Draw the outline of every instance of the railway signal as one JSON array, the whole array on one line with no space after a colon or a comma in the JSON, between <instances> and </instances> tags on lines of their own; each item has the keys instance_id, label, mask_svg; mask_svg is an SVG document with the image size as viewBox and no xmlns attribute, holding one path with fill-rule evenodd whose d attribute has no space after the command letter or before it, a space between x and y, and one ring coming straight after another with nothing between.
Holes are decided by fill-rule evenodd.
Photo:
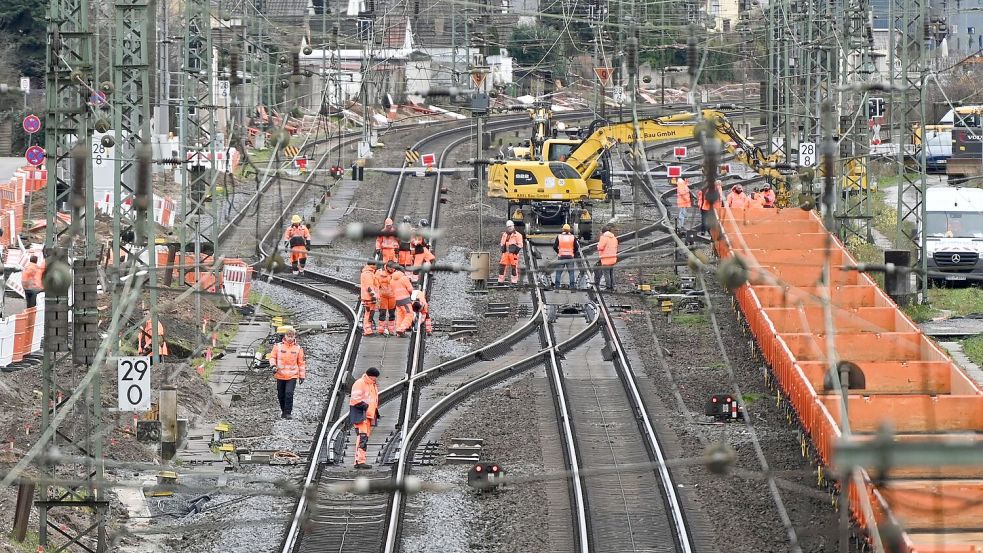
<instances>
[{"instance_id":1,"label":"railway signal","mask_svg":"<svg viewBox=\"0 0 983 553\"><path fill-rule=\"evenodd\" d=\"M486 491L495 489L502 485L501 481L504 477L505 471L501 466L496 463L477 463L468 471L468 486L481 491Z\"/></svg>"},{"instance_id":2,"label":"railway signal","mask_svg":"<svg viewBox=\"0 0 983 553\"><path fill-rule=\"evenodd\" d=\"M732 394L713 394L705 406L705 412L706 416L711 417L718 421L735 420L743 419L743 410L740 406L738 401Z\"/></svg>"}]
</instances>

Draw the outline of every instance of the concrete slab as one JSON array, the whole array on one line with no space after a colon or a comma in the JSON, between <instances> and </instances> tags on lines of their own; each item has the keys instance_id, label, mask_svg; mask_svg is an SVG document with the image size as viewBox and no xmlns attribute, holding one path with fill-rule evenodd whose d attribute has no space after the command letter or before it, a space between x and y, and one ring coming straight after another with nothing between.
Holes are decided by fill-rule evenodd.
<instances>
[{"instance_id":1,"label":"concrete slab","mask_svg":"<svg viewBox=\"0 0 983 553\"><path fill-rule=\"evenodd\" d=\"M983 368L971 361L964 352L961 342L944 341L938 343L947 350L957 365L964 370L971 379L978 385L983 386Z\"/></svg>"},{"instance_id":2,"label":"concrete slab","mask_svg":"<svg viewBox=\"0 0 983 553\"><path fill-rule=\"evenodd\" d=\"M969 318L952 318L940 321L932 321L918 324L919 326L926 335L934 337L952 337L971 336L983 333L983 319Z\"/></svg>"},{"instance_id":3,"label":"concrete slab","mask_svg":"<svg viewBox=\"0 0 983 553\"><path fill-rule=\"evenodd\" d=\"M311 230L311 244L312 248L320 246L330 246L334 239L339 228L342 219L354 204L354 197L361 183L345 178L337 188L333 190L331 199L323 208L316 222Z\"/></svg>"}]
</instances>

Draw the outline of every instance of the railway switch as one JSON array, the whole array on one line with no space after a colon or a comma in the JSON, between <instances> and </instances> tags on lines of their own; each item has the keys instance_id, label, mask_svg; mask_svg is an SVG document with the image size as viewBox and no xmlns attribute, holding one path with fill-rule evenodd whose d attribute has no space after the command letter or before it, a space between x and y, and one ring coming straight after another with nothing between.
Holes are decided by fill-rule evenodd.
<instances>
[{"instance_id":1,"label":"railway switch","mask_svg":"<svg viewBox=\"0 0 983 553\"><path fill-rule=\"evenodd\" d=\"M733 395L727 394L713 394L705 406L705 412L706 416L711 417L718 421L733 420L743 419L743 409L740 407L739 402Z\"/></svg>"},{"instance_id":2,"label":"railway switch","mask_svg":"<svg viewBox=\"0 0 983 553\"><path fill-rule=\"evenodd\" d=\"M498 488L502 483L505 473L504 469L496 463L477 463L468 471L468 486L481 491L492 490Z\"/></svg>"}]
</instances>

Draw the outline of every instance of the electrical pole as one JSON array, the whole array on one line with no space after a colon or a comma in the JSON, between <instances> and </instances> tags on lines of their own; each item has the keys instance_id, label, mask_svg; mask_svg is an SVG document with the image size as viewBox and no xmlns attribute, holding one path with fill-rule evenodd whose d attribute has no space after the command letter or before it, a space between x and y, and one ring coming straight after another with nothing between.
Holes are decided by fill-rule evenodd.
<instances>
[{"instance_id":1,"label":"electrical pole","mask_svg":"<svg viewBox=\"0 0 983 553\"><path fill-rule=\"evenodd\" d=\"M889 63L891 74L891 127L899 132L896 165L899 177L897 208L896 248L909 248L919 262L920 274L918 278L920 300L924 301L927 290L928 279L924 276L927 271L926 243L926 232L917 233L925 216L925 191L927 187L926 149L922 148L917 154L914 170L909 170L905 163L905 140L913 135L913 125L925 122L925 85L927 70L924 58L928 10L928 0L892 0L890 7L891 29L898 29L889 35Z\"/></svg>"},{"instance_id":2,"label":"electrical pole","mask_svg":"<svg viewBox=\"0 0 983 553\"><path fill-rule=\"evenodd\" d=\"M156 255L153 228L153 197L149 171L144 174L138 164L138 156L147 157L143 162L149 170L151 153L151 114L150 63L154 58L152 37L155 31L151 26L155 20L152 0L116 0L115 11L116 39L113 46L113 80L115 89L112 96L113 126L115 133L115 164L113 226L113 256L115 273L112 279L113 305L118 307L128 304L124 294L128 289L120 279L125 277L149 281L148 300L146 307L151 325L152 359L157 360L161 338L158 334ZM134 322L124 321L120 333L126 339L142 331L142 317L137 317Z\"/></svg>"},{"instance_id":3,"label":"electrical pole","mask_svg":"<svg viewBox=\"0 0 983 553\"><path fill-rule=\"evenodd\" d=\"M98 366L92 375L84 368L92 365L100 342L96 292L98 282L91 169L89 162L91 104L94 81L90 4L88 0L52 0L48 3L45 144L48 174L45 250L46 256L44 311L45 336L42 367L41 436L50 436L50 444L39 443L46 453L54 448L87 458L86 462L61 466L50 460L40 462L38 480L39 544L43 548L49 545L49 527L70 540L94 539L94 551L106 551L106 517L109 505L103 489L101 381ZM91 523L78 532L48 520L53 510L65 510L90 519ZM55 479L67 478L84 482L67 486L55 486ZM74 304L69 308L68 285L73 279L75 284ZM69 225L61 220L59 210L71 206ZM69 339L68 309L72 310L74 328ZM70 417L75 424L59 429L59 421Z\"/></svg>"},{"instance_id":4,"label":"electrical pole","mask_svg":"<svg viewBox=\"0 0 983 553\"><path fill-rule=\"evenodd\" d=\"M209 3L187 2L185 12L186 33L183 58L185 74L182 84L181 126L182 197L179 227L181 279L185 281L186 270L184 260L190 246L194 256L193 270L196 286L202 283L202 256L206 255L214 267L218 224L218 203L215 199L215 175L216 149L213 55ZM201 320L201 293L195 295L196 320ZM201 347L201 334L196 332L195 350ZM212 283L218 283L217 274L213 273Z\"/></svg>"}]
</instances>

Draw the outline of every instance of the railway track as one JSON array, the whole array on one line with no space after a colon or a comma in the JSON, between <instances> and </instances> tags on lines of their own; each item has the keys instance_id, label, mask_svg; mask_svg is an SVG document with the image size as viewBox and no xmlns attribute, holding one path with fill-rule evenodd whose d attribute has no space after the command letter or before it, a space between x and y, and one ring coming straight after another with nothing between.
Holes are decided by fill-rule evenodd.
<instances>
[{"instance_id":1,"label":"railway track","mask_svg":"<svg viewBox=\"0 0 983 553\"><path fill-rule=\"evenodd\" d=\"M356 473L326 464L342 462L347 443L344 401L354 367L380 366L385 376L380 379L383 403L400 403L399 416L382 419L369 444L369 458L379 464L374 470L357 474L378 481L394 478L401 482L409 472L413 449L439 414L460 402L459 396L471 393L532 365L550 368L559 376L561 355L569 349L597 336L602 318L599 311L578 329L566 326L562 339L552 335L543 297L534 298L535 312L531 318L498 341L446 363L423 370L423 335L415 328L409 340L362 340L355 324L349 333L344 353L335 376L335 384L315 440L303 486L310 491L300 499L281 551L322 551L347 550L358 545L385 544L384 551L398 550L404 497L400 491L392 495L353 496L335 493L332 483L351 480ZM436 177L430 198L420 194L410 196L402 194L406 171L399 175L387 215L398 221L398 215L407 214L414 220L428 208L433 227L438 225L441 176ZM277 280L308 293L332 294L324 288L338 289L353 302L357 285L309 269L304 278ZM578 512L577 536L580 551L591 550L586 497L582 479L576 478L571 497L572 512ZM413 145L416 150L469 130L448 128ZM452 373L457 389L447 395L424 388L438 380L445 381ZM526 126L524 117L490 123L488 129L493 132ZM467 134L450 142L440 153L439 165L443 167L451 150L470 138ZM279 221L262 236L261 245L276 243ZM361 305L352 308L355 322L361 319ZM542 341L538 349L530 338L538 331ZM424 289L430 291L431 274L423 277ZM568 113L563 118L583 117L587 113ZM566 433L571 443L574 435L572 426ZM304 190L298 189L293 198L299 198ZM569 405L565 419L571 420Z\"/></svg>"}]
</instances>

